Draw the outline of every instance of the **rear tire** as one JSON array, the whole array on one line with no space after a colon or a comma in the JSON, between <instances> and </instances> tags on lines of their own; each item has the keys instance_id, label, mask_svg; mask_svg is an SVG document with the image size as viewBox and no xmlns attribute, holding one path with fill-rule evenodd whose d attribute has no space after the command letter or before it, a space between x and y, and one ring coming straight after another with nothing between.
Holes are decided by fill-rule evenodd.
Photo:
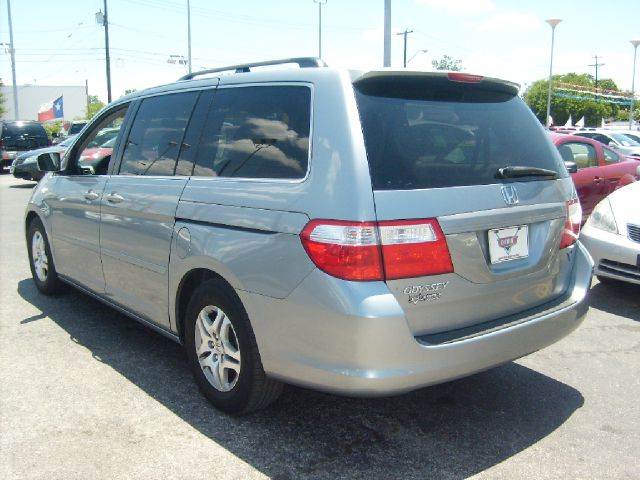
<instances>
[{"instance_id":1,"label":"rear tire","mask_svg":"<svg viewBox=\"0 0 640 480\"><path fill-rule=\"evenodd\" d=\"M52 295L60 293L66 289L66 285L60 279L57 273L52 257L47 235L43 225L39 218L34 218L29 225L27 236L27 244L30 267L33 279L36 286L40 292L46 295Z\"/></svg>"},{"instance_id":2,"label":"rear tire","mask_svg":"<svg viewBox=\"0 0 640 480\"><path fill-rule=\"evenodd\" d=\"M195 290L189 302L186 313L185 344L188 360L198 386L207 399L218 409L229 414L239 415L262 409L277 399L282 390L282 383L267 377L263 369L254 334L247 314L235 292L221 280L207 280Z\"/></svg>"}]
</instances>

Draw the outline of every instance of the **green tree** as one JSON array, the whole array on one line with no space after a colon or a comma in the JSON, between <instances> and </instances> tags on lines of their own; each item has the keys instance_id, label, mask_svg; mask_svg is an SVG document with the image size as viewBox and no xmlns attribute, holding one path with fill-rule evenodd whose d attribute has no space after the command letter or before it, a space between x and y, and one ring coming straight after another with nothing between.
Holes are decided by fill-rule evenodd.
<instances>
[{"instance_id":1,"label":"green tree","mask_svg":"<svg viewBox=\"0 0 640 480\"><path fill-rule=\"evenodd\" d=\"M564 75L554 75L551 105L551 115L556 125L561 125L567 122L570 114L574 122L585 116L585 126L600 126L602 118L616 117L620 109L619 105L597 100L593 94L589 93L595 85L594 78L588 74L569 73ZM548 80L538 80L529 86L523 95L523 99L542 123L546 123L546 114L548 91ZM618 90L617 86L613 80L609 79L599 80L599 88ZM570 90L582 90L586 93L575 92ZM558 85L562 83L567 85Z\"/></svg>"},{"instance_id":2,"label":"green tree","mask_svg":"<svg viewBox=\"0 0 640 480\"><path fill-rule=\"evenodd\" d=\"M105 107L105 103L99 100L98 96L93 95L89 95L88 102L87 110L86 119L89 120L98 113L101 109Z\"/></svg>"},{"instance_id":3,"label":"green tree","mask_svg":"<svg viewBox=\"0 0 640 480\"><path fill-rule=\"evenodd\" d=\"M124 94L125 95L127 95L135 92L138 90L135 88L128 88L130 89L125 89Z\"/></svg>"},{"instance_id":4,"label":"green tree","mask_svg":"<svg viewBox=\"0 0 640 480\"><path fill-rule=\"evenodd\" d=\"M451 57L447 55L443 55L443 57L439 60L432 60L432 65L434 69L438 70L463 71L462 60L458 59L455 60Z\"/></svg>"},{"instance_id":5,"label":"green tree","mask_svg":"<svg viewBox=\"0 0 640 480\"><path fill-rule=\"evenodd\" d=\"M54 138L56 136L61 132L63 125L63 121L57 120L59 121L47 122L43 123L43 126L50 138Z\"/></svg>"},{"instance_id":6,"label":"green tree","mask_svg":"<svg viewBox=\"0 0 640 480\"><path fill-rule=\"evenodd\" d=\"M2 91L2 87L5 85L0 77L0 118L4 117L6 110L5 105L6 99Z\"/></svg>"}]
</instances>

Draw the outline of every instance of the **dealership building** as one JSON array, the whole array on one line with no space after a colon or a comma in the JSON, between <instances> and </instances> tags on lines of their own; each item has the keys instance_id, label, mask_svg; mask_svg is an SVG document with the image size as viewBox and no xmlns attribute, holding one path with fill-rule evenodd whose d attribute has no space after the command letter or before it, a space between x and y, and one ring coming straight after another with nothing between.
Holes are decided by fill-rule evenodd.
<instances>
[{"instance_id":1,"label":"dealership building","mask_svg":"<svg viewBox=\"0 0 640 480\"><path fill-rule=\"evenodd\" d=\"M86 86L56 86L34 85L17 85L19 119L15 116L14 105L14 91L12 85L6 85L1 88L5 100L4 105L5 112L1 119L8 120L38 120L38 112L46 105L62 97L62 116L55 119L69 121L76 119L85 119L87 108L88 94Z\"/></svg>"}]
</instances>

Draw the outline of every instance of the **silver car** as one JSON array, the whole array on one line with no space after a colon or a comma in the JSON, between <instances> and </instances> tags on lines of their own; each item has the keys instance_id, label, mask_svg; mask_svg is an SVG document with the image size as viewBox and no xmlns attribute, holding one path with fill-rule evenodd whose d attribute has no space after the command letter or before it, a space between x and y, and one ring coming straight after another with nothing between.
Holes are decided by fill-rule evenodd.
<instances>
[{"instance_id":1,"label":"silver car","mask_svg":"<svg viewBox=\"0 0 640 480\"><path fill-rule=\"evenodd\" d=\"M463 73L391 71L346 71L327 68L320 60L301 58L192 73L173 84L134 93L111 104L83 130L61 162L55 153L38 157L39 168L52 172L37 186L26 210L25 227L34 282L42 293L53 294L70 284L184 345L199 388L217 408L236 415L263 408L278 397L284 382L341 394L371 396L397 394L481 371L539 350L573 332L585 315L593 262L577 239L582 215L574 187L558 153L512 83ZM116 144L89 168L80 159L93 155L88 146L103 128L119 129Z\"/></svg>"}]
</instances>

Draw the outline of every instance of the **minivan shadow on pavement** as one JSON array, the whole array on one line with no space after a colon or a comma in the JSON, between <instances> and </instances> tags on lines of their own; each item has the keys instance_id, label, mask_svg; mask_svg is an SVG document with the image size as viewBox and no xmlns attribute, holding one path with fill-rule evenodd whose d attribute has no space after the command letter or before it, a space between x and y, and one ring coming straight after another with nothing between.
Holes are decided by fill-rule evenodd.
<instances>
[{"instance_id":1,"label":"minivan shadow on pavement","mask_svg":"<svg viewBox=\"0 0 640 480\"><path fill-rule=\"evenodd\" d=\"M395 397L379 399L354 399L329 395L288 386L279 401L266 410L241 418L230 417L216 411L197 390L180 346L75 290L62 297L50 298L39 294L30 279L19 281L18 292L21 297L38 308L43 313L22 320L22 324L51 320L67 332L71 340L89 349L96 360L105 363L210 439L269 477L280 480L304 478L400 478L462 478L484 471L531 446L561 426L584 402L582 395L573 388L514 362L474 376Z\"/></svg>"}]
</instances>

